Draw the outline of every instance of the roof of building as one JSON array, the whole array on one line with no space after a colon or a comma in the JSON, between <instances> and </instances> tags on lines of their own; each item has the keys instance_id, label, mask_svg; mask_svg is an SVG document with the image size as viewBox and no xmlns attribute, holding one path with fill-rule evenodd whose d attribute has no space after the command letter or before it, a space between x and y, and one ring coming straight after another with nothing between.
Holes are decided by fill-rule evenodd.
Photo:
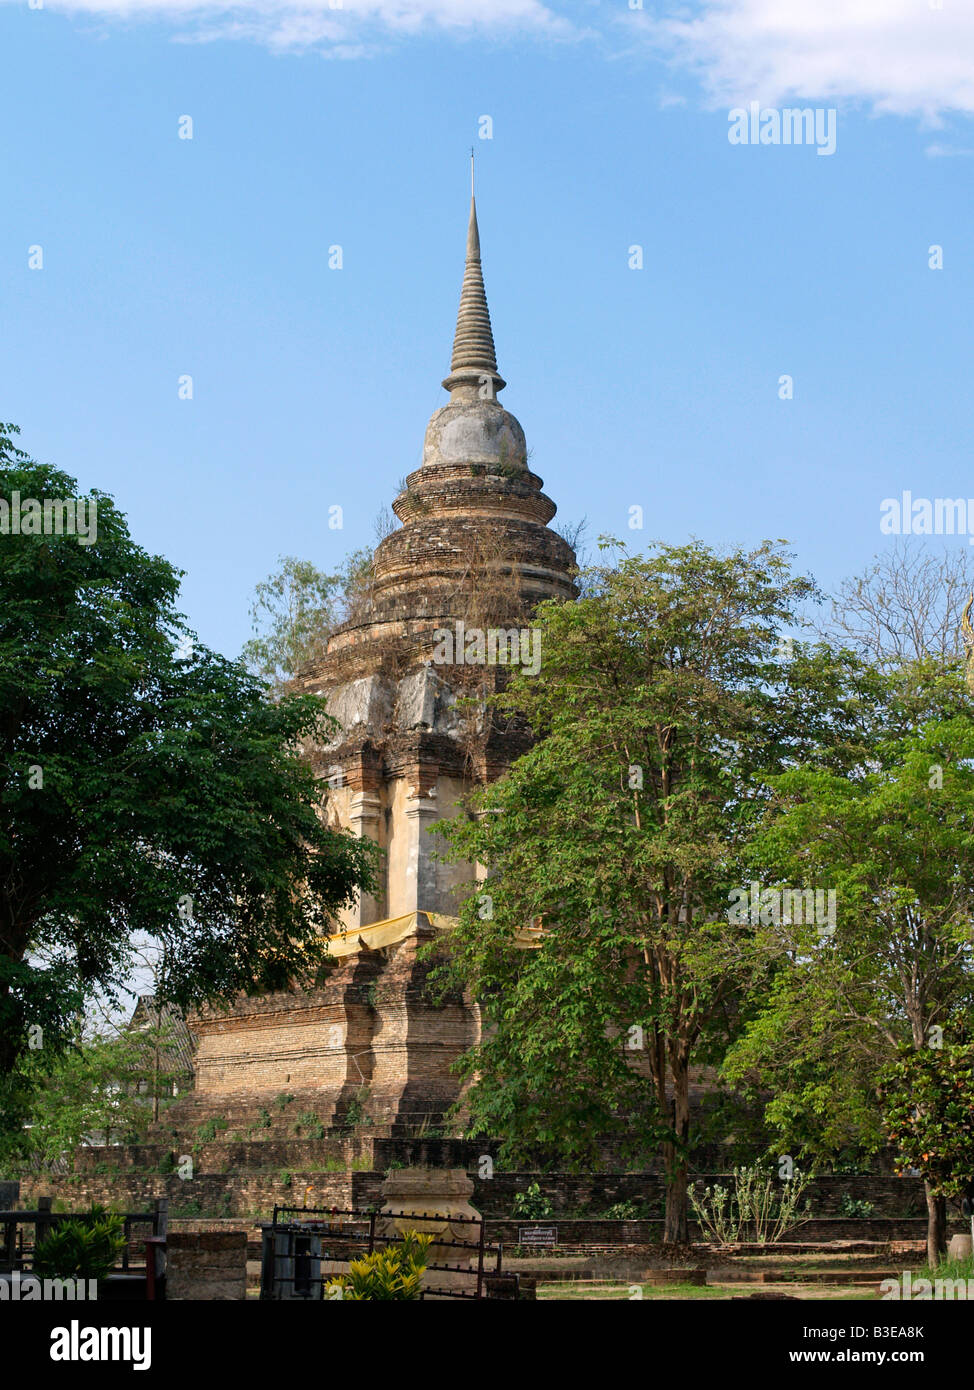
<instances>
[{"instance_id":1,"label":"roof of building","mask_svg":"<svg viewBox=\"0 0 974 1390\"><path fill-rule=\"evenodd\" d=\"M170 1073L193 1073L195 1044L185 1019L179 1010L166 1003L158 1006L154 995L140 995L129 1023L129 1028L135 1031L152 1028L159 1028L169 1035L170 1042L160 1064L163 1071Z\"/></svg>"}]
</instances>

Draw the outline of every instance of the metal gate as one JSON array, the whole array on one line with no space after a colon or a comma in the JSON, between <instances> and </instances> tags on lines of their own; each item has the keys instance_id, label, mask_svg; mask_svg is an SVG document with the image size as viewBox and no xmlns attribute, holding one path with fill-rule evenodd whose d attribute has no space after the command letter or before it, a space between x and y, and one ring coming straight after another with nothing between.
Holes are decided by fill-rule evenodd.
<instances>
[{"instance_id":1,"label":"metal gate","mask_svg":"<svg viewBox=\"0 0 974 1390\"><path fill-rule=\"evenodd\" d=\"M425 1266L429 1273L449 1273L455 1277L450 1288L423 1288L420 1298L482 1299L485 1295L485 1267L488 1260L494 1263L494 1272L501 1272L502 1246L486 1244L484 1219L430 1212L412 1212L275 1206L271 1223L262 1223L261 1299L281 1301L323 1301L325 1287L346 1270L351 1261L402 1242L402 1234L380 1235L376 1230L378 1219L401 1218L422 1222L449 1220L450 1225L466 1227L471 1239L434 1239L438 1251L456 1250L458 1263L430 1262Z\"/></svg>"}]
</instances>

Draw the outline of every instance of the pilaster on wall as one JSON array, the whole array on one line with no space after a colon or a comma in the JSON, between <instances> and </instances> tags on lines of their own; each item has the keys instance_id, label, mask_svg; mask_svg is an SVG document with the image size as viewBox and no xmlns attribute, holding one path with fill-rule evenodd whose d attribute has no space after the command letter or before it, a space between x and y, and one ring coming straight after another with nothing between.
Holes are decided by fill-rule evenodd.
<instances>
[{"instance_id":1,"label":"pilaster on wall","mask_svg":"<svg viewBox=\"0 0 974 1390\"><path fill-rule=\"evenodd\" d=\"M349 827L357 838L369 838L378 843L382 803L381 797L373 790L352 792L349 809ZM380 888L380 900L371 894L360 892L356 902L347 915L347 927L366 926L383 918L384 889Z\"/></svg>"},{"instance_id":2,"label":"pilaster on wall","mask_svg":"<svg viewBox=\"0 0 974 1390\"><path fill-rule=\"evenodd\" d=\"M422 911L441 911L437 882L437 866L433 858L436 846L428 831L440 817L436 785L429 786L420 781L410 788L405 802L404 813L407 852L406 859L406 878L402 890L406 900L401 912Z\"/></svg>"}]
</instances>

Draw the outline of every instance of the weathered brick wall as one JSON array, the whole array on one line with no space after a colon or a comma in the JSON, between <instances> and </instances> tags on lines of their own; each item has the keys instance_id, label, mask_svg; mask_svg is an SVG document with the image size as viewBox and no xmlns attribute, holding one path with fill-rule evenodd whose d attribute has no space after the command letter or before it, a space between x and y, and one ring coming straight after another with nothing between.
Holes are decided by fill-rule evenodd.
<instances>
[{"instance_id":1,"label":"weathered brick wall","mask_svg":"<svg viewBox=\"0 0 974 1390\"><path fill-rule=\"evenodd\" d=\"M542 1220L487 1220L486 1237L489 1242L501 1242L507 1247L518 1244L523 1232L533 1227L554 1228L557 1232L557 1245L560 1252L566 1247L638 1245L652 1246L662 1242L663 1224L661 1220L631 1221L563 1220L553 1218ZM885 1218L865 1220L827 1218L805 1222L788 1235L788 1241L813 1243L855 1240L920 1242L926 1237L926 1218ZM709 1237L695 1220L689 1222L691 1241L706 1241ZM963 1223L959 1221L950 1226L951 1231L962 1229Z\"/></svg>"},{"instance_id":2,"label":"weathered brick wall","mask_svg":"<svg viewBox=\"0 0 974 1390\"><path fill-rule=\"evenodd\" d=\"M242 1231L170 1232L167 1243L166 1300L192 1300L243 1300L246 1296L247 1235Z\"/></svg>"},{"instance_id":3,"label":"weathered brick wall","mask_svg":"<svg viewBox=\"0 0 974 1390\"><path fill-rule=\"evenodd\" d=\"M623 1201L643 1202L662 1215L665 1192L664 1179L657 1173L600 1173L589 1175L497 1171L490 1179L481 1179L476 1171L470 1174L475 1184L474 1204L488 1216L504 1217L511 1213L516 1196L536 1182L542 1195L550 1200L556 1213L578 1212L580 1208L598 1212ZM925 1214L923 1187L921 1179L896 1178L879 1175L845 1175L815 1179L806 1190L815 1216L836 1218L843 1213L843 1198L872 1202L874 1217L901 1217ZM733 1188L733 1175L728 1173L696 1174L692 1180L703 1186L720 1185Z\"/></svg>"},{"instance_id":4,"label":"weathered brick wall","mask_svg":"<svg viewBox=\"0 0 974 1390\"><path fill-rule=\"evenodd\" d=\"M225 1118L236 1110L238 1119L265 1109L271 1122L292 1120L297 1108L274 1116L275 1097L297 1092L326 1128L367 1119L389 1131L435 1123L460 1094L460 1084L449 1068L476 1041L476 1011L457 994L435 1001L427 985L433 963L420 958L418 951L438 934L420 918L407 938L380 951L367 951L345 958L321 988L239 1000L230 1010L194 1018L191 1025L198 1039L196 1091L167 1109L163 1125L183 1129L209 1118Z\"/></svg>"},{"instance_id":5,"label":"weathered brick wall","mask_svg":"<svg viewBox=\"0 0 974 1390\"><path fill-rule=\"evenodd\" d=\"M305 1173L256 1173L241 1175L202 1174L187 1181L171 1175L122 1176L80 1175L76 1178L48 1177L23 1181L21 1189L21 1206L28 1209L39 1195L52 1195L73 1210L81 1210L95 1202L130 1211L148 1209L157 1197L168 1197L173 1217L233 1217L251 1220L260 1217L269 1219L274 1205L356 1208L376 1200L384 1174L339 1174Z\"/></svg>"},{"instance_id":6,"label":"weathered brick wall","mask_svg":"<svg viewBox=\"0 0 974 1390\"><path fill-rule=\"evenodd\" d=\"M597 1219L618 1202L634 1201L645 1205L649 1217L662 1218L665 1191L663 1179L656 1173L603 1173L587 1175L495 1170L492 1178L481 1177L476 1155L462 1152L468 1146L458 1141L379 1141L373 1146L386 1156L386 1168L324 1172L295 1165L295 1149L285 1141L243 1145L206 1145L192 1178L184 1179L173 1173L147 1172L121 1164L113 1174L84 1171L62 1177L30 1176L21 1181L21 1206L31 1206L39 1195L52 1194L76 1209L95 1201L132 1210L147 1208L156 1197L168 1196L173 1216L268 1218L274 1205L363 1207L377 1200L391 1154L396 1166L464 1167L474 1183L473 1205L490 1219L512 1218L515 1199L535 1183L553 1208L552 1216L537 1220ZM922 1181L874 1175L819 1177L807 1190L815 1218L843 1218L843 1198L871 1202L875 1220L924 1219L925 1211ZM221 1162L221 1147L229 1159L241 1151L251 1165L224 1172L211 1170ZM704 1185L731 1185L731 1174L706 1174L696 1179ZM268 1161L257 1166L262 1149ZM161 1151L139 1150L147 1156ZM861 1226L859 1218L846 1218Z\"/></svg>"}]
</instances>

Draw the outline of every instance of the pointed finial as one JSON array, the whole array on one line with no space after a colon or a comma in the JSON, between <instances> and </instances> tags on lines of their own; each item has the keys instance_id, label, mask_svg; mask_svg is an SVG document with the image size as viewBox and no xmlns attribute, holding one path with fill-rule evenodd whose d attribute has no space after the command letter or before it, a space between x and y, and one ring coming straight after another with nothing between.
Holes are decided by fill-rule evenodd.
<instances>
[{"instance_id":1,"label":"pointed finial","mask_svg":"<svg viewBox=\"0 0 974 1390\"><path fill-rule=\"evenodd\" d=\"M466 261L452 355L450 375L442 382L446 390L466 396L477 394L483 399L494 397L506 384L498 372L491 326L481 268L479 232L474 191L474 150L471 146L471 197L466 250ZM489 381L490 387L487 395L482 394Z\"/></svg>"}]
</instances>

